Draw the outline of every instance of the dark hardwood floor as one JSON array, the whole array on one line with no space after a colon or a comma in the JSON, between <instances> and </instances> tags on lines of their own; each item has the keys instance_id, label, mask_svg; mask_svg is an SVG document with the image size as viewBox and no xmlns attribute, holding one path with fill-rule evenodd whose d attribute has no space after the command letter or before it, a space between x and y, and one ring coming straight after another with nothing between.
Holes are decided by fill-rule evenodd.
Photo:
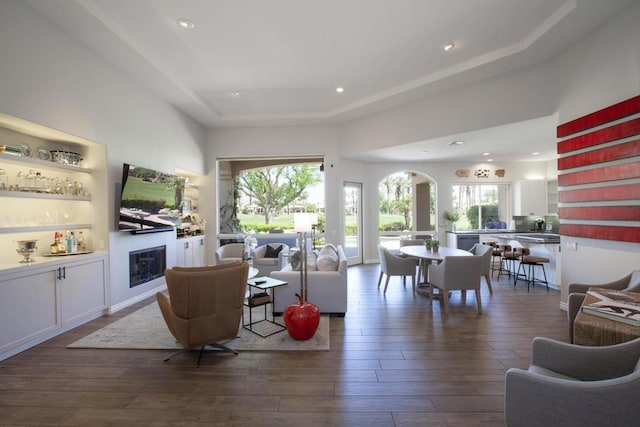
<instances>
[{"instance_id":1,"label":"dark hardwood floor","mask_svg":"<svg viewBox=\"0 0 640 427\"><path fill-rule=\"evenodd\" d=\"M404 288L399 277L392 278L386 296L377 288L378 264L349 268L349 310L344 318L331 318L331 350L318 352L241 352L238 356L206 353L200 368L195 367L196 353L184 354L163 363L167 351L67 349L66 345L143 306L147 301L82 326L0 363L0 425L30 425L103 426L111 425L242 426L335 425L339 426L478 425L503 425L504 374L509 367L528 367L531 339L538 335L569 341L566 313L559 309L559 292L537 286L528 292L523 281L516 288L505 278L493 285L494 294L490 295L484 283L482 293L484 314L477 315L474 293L468 292L466 304L460 300L460 292L453 292L449 316L443 316L441 302L412 294L410 282Z\"/></svg>"}]
</instances>

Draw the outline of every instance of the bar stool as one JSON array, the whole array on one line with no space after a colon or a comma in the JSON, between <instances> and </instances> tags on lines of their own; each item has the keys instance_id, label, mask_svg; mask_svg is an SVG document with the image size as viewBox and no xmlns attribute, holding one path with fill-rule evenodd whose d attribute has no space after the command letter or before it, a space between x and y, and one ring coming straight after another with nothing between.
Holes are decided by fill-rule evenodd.
<instances>
[{"instance_id":1,"label":"bar stool","mask_svg":"<svg viewBox=\"0 0 640 427\"><path fill-rule=\"evenodd\" d=\"M548 283L544 266L545 263L549 263L549 258L530 255L530 251L529 248L515 248L520 257L520 264L514 278L514 288L516 285L519 277L523 277L527 283L527 290L529 291L530 284L535 287L535 283L545 283L547 291L549 291ZM537 279L535 276L535 269L536 265L542 268L544 280ZM523 273L520 273L521 269Z\"/></svg>"},{"instance_id":2,"label":"bar stool","mask_svg":"<svg viewBox=\"0 0 640 427\"><path fill-rule=\"evenodd\" d=\"M519 260L519 256L518 252L514 250L509 244L502 244L498 246L502 251L499 271L498 272L498 281L501 275L507 275L510 279L512 272L515 276L516 272L515 267L515 262Z\"/></svg>"},{"instance_id":3,"label":"bar stool","mask_svg":"<svg viewBox=\"0 0 640 427\"><path fill-rule=\"evenodd\" d=\"M493 249L491 261L491 274L493 278L493 272L498 271L499 271L501 263L502 253L503 255L503 250L498 246L497 242L490 242L486 243L491 246L492 246Z\"/></svg>"}]
</instances>

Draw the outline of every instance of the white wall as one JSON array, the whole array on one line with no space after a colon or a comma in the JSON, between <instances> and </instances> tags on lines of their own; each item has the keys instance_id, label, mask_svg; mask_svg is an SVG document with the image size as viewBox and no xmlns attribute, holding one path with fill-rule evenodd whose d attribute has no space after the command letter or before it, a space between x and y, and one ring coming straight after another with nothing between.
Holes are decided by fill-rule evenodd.
<instances>
[{"instance_id":1,"label":"white wall","mask_svg":"<svg viewBox=\"0 0 640 427\"><path fill-rule=\"evenodd\" d=\"M364 183L366 230L373 231L376 223L373 219L376 203L373 194L379 180L388 173L406 169L420 171L434 178L440 187L439 208L446 209L448 204L446 186L456 179L452 171L475 166L419 163L369 165L347 159L349 155L362 150L390 146L559 113L560 122L566 121L638 94L640 86L640 29L640 5L635 6L553 62L495 78L488 81L432 96L421 101L338 126L312 127L277 127L205 130L195 123L66 36L20 2L0 2L0 111L107 145L109 176L109 211L104 216L115 216L115 189L120 177L122 162L130 162L170 172L177 168L207 174L200 207L211 218L215 217L215 161L217 157L325 154L326 176L327 210L334 213L327 218L329 241L342 242L342 184L344 180ZM582 239L576 253L563 252L563 282L616 276L638 266L639 246ZM129 290L123 279L128 268L122 261L122 255L140 245L154 246L160 241L170 241L168 233L154 236L125 236L112 231L110 240L112 305L134 298L152 289ZM504 165L510 180L510 170L540 169L543 174L554 169L547 164ZM365 258L375 258L375 244L369 240L365 244ZM217 224L210 220L208 230L215 230ZM208 239L209 247L215 239Z\"/></svg>"},{"instance_id":2,"label":"white wall","mask_svg":"<svg viewBox=\"0 0 640 427\"><path fill-rule=\"evenodd\" d=\"M637 4L615 20L609 23L553 62L553 83L560 123L564 123L640 94L640 4ZM605 241L591 239L563 237L563 246L570 242L577 242L577 251L562 250L562 284L564 285L562 299L566 300L566 285L571 282L595 283L608 281L624 276L634 269L640 269L640 244Z\"/></svg>"},{"instance_id":3,"label":"white wall","mask_svg":"<svg viewBox=\"0 0 640 427\"><path fill-rule=\"evenodd\" d=\"M0 2L0 111L4 113L88 139L107 146L107 155L109 182L107 195L108 207L104 220L109 222L109 230L115 230L116 184L121 182L122 162L128 162L173 173L176 168L204 173L203 151L204 129L169 105L138 85L72 40L26 5L16 2ZM168 260L175 259L175 236L171 233L162 233L153 237L144 235L134 236L111 232L109 246L110 254L111 306L138 297L158 284L147 284L129 290L128 275L128 259L123 258L130 250L167 244Z\"/></svg>"}]
</instances>

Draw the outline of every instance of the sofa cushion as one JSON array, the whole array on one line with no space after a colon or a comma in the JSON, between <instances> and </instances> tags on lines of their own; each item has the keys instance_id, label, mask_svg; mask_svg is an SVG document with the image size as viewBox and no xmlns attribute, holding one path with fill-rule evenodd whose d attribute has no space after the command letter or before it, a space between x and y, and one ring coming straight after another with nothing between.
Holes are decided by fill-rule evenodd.
<instances>
[{"instance_id":1,"label":"sofa cushion","mask_svg":"<svg viewBox=\"0 0 640 427\"><path fill-rule=\"evenodd\" d=\"M302 251L297 250L290 257L290 263L292 267L292 270L296 271L300 271L301 267L301 263ZM307 271L313 271L317 270L316 264L317 260L316 254L313 252L307 252Z\"/></svg>"},{"instance_id":2,"label":"sofa cushion","mask_svg":"<svg viewBox=\"0 0 640 427\"><path fill-rule=\"evenodd\" d=\"M278 258L279 253L283 250L283 246L282 244L278 245L278 247L277 248L269 244L267 245L266 246L266 252L264 257L267 258Z\"/></svg>"},{"instance_id":3,"label":"sofa cushion","mask_svg":"<svg viewBox=\"0 0 640 427\"><path fill-rule=\"evenodd\" d=\"M337 271L339 264L339 257L335 246L329 244L322 248L318 255L317 260L317 271Z\"/></svg>"}]
</instances>

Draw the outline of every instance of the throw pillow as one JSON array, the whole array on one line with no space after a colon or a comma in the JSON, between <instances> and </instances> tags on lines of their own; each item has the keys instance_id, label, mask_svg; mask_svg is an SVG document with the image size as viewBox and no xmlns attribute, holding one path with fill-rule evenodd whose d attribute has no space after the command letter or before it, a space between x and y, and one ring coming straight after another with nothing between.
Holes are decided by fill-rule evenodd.
<instances>
[{"instance_id":1,"label":"throw pillow","mask_svg":"<svg viewBox=\"0 0 640 427\"><path fill-rule=\"evenodd\" d=\"M268 244L267 243L266 249L265 258L277 258L280 252L282 251L283 247L284 246L280 245L276 248Z\"/></svg>"},{"instance_id":2,"label":"throw pillow","mask_svg":"<svg viewBox=\"0 0 640 427\"><path fill-rule=\"evenodd\" d=\"M298 250L290 252L290 253L289 259L292 267L292 270L297 271L299 271L299 267L300 267L302 253Z\"/></svg>"},{"instance_id":3,"label":"throw pillow","mask_svg":"<svg viewBox=\"0 0 640 427\"><path fill-rule=\"evenodd\" d=\"M292 268L292 270L296 271L300 271L302 263L302 258L303 254L300 250L296 251L289 257ZM311 252L307 254L307 271L316 271L316 255Z\"/></svg>"},{"instance_id":4,"label":"throw pillow","mask_svg":"<svg viewBox=\"0 0 640 427\"><path fill-rule=\"evenodd\" d=\"M338 270L339 262L339 257L335 246L331 245L327 245L322 248L318 256L317 263L317 269L320 271L334 271Z\"/></svg>"}]
</instances>

